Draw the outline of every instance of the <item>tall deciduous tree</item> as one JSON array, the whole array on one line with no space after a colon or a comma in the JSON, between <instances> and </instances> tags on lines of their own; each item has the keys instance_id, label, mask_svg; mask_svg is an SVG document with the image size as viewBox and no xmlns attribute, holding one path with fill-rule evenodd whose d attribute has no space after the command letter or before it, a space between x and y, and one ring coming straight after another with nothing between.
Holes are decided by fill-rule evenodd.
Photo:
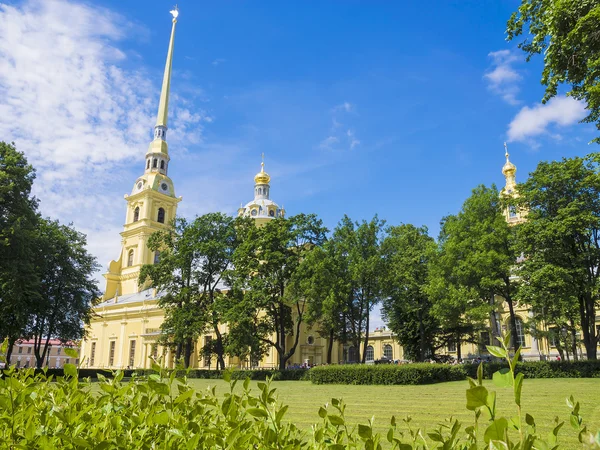
<instances>
[{"instance_id":1,"label":"tall deciduous tree","mask_svg":"<svg viewBox=\"0 0 600 450\"><path fill-rule=\"evenodd\" d=\"M289 288L295 278L301 276L298 269L302 261L314 246L324 243L326 230L317 216L300 214L289 218L276 218L261 226L247 225L238 231L244 234L235 252L232 275L232 281L236 290L244 293L234 309L245 315L246 320L233 320L229 322L235 333L250 333L262 342L274 348L277 352L280 371L286 368L286 363L294 354L298 345L300 329L304 316L308 299Z\"/></svg>"},{"instance_id":2,"label":"tall deciduous tree","mask_svg":"<svg viewBox=\"0 0 600 450\"><path fill-rule=\"evenodd\" d=\"M345 215L335 229L328 245L328 251L333 264L334 285L336 298L335 303L343 303L342 318L346 325L343 329L345 336L344 341L351 343L358 361L366 362L366 350L369 344L370 311L382 300L382 290L384 275L383 259L381 249L384 222L376 216L369 222L354 223L349 217Z\"/></svg>"},{"instance_id":3,"label":"tall deciduous tree","mask_svg":"<svg viewBox=\"0 0 600 450\"><path fill-rule=\"evenodd\" d=\"M306 312L306 321L308 325L316 328L320 336L328 340L326 363L331 364L334 342L344 345L347 341L347 334L345 316L347 294L346 283L339 271L339 261L336 260L331 241L327 241L322 247L314 247L313 251L309 252L299 265L298 276L294 278L291 288L295 295L299 295L309 299Z\"/></svg>"},{"instance_id":4,"label":"tall deciduous tree","mask_svg":"<svg viewBox=\"0 0 600 450\"><path fill-rule=\"evenodd\" d=\"M10 354L16 340L23 336L29 317L30 307L39 297L39 278L34 265L35 238L37 219L37 200L30 194L35 175L35 171L22 153L17 151L14 145L0 141L0 318L0 341L8 338L8 349L7 360L10 361Z\"/></svg>"},{"instance_id":5,"label":"tall deciduous tree","mask_svg":"<svg viewBox=\"0 0 600 450\"><path fill-rule=\"evenodd\" d=\"M221 213L210 213L196 218L193 222L189 223L184 219L176 219L169 230L154 233L149 240L148 245L151 250L161 252L157 264L143 266L139 278L141 284L150 279L150 284L165 293L160 300L161 306L165 308L165 320L162 325L165 340L176 346L176 358L184 357L184 364L188 368L195 341L209 328L217 337L206 350L217 355L217 368L224 369L225 338L218 325L223 322L225 295L223 291L225 273L229 270L236 243L236 233L233 218Z\"/></svg>"},{"instance_id":6,"label":"tall deciduous tree","mask_svg":"<svg viewBox=\"0 0 600 450\"><path fill-rule=\"evenodd\" d=\"M385 295L382 311L384 319L390 328L396 335L404 350L405 357L419 361L423 361L434 353L437 334L439 330L438 324L431 312L432 302L427 288L430 262L435 255L436 249L435 241L428 234L426 227L418 227L408 224L389 227L387 236L383 242L382 248L385 261Z\"/></svg>"},{"instance_id":7,"label":"tall deciduous tree","mask_svg":"<svg viewBox=\"0 0 600 450\"><path fill-rule=\"evenodd\" d=\"M482 300L481 293L477 287L469 278L465 277L466 272L463 263L463 256L469 252L470 241L465 239L463 234L470 225L463 223L466 217L450 215L442 220L436 255L431 261L430 274L427 289L432 298L432 314L438 321L441 329L440 338L444 345L452 343L456 344L457 352L457 358L462 358L461 347L462 342L479 343L479 333L487 328L486 323L492 309L488 301Z\"/></svg>"},{"instance_id":8,"label":"tall deciduous tree","mask_svg":"<svg viewBox=\"0 0 600 450\"><path fill-rule=\"evenodd\" d=\"M85 336L85 326L90 324L93 302L101 295L93 276L94 272L99 268L95 258L86 251L86 236L69 226L59 224L57 221L39 219L38 224L38 235L35 241L36 249L35 262L40 281L38 299L30 306L29 326L25 333L34 339L34 351L37 367L41 368L46 358L50 339L55 338L64 342L78 340Z\"/></svg>"},{"instance_id":9,"label":"tall deciduous tree","mask_svg":"<svg viewBox=\"0 0 600 450\"><path fill-rule=\"evenodd\" d=\"M570 85L570 91L566 94L586 103L589 114L583 121L595 124L600 131L600 41L598 27L600 20L600 0L522 0L519 8L511 17L507 25L508 40L514 40L525 31L531 36L519 43L519 47L527 54L527 61L537 54L544 54L544 67L541 81L546 87L543 103L557 95L559 86L564 83ZM594 142L600 142L600 138L596 138Z\"/></svg>"},{"instance_id":10,"label":"tall deciduous tree","mask_svg":"<svg viewBox=\"0 0 600 450\"><path fill-rule=\"evenodd\" d=\"M581 328L588 359L597 359L598 331L596 327L596 316L600 300L599 288L600 274L600 154L594 153L584 158L577 157L555 162L541 162L527 181L518 187L520 207L528 209L527 221L519 227L519 245L525 254L519 269L519 276L531 287L525 292L527 300L539 309L568 304L571 299L575 299L578 313L578 324ZM547 297L542 294L547 291L542 287L547 284L555 287L555 294Z\"/></svg>"},{"instance_id":11,"label":"tall deciduous tree","mask_svg":"<svg viewBox=\"0 0 600 450\"><path fill-rule=\"evenodd\" d=\"M445 220L442 226L442 239L447 252L445 266L453 266L450 274L452 283L463 288L466 295L474 295L478 298L487 300L491 314L490 319L493 334L497 337L501 330L497 329L497 320L494 314L498 306L495 301L495 296L501 296L508 306L512 345L514 349L517 334L514 304L518 286L518 279L514 275L518 254L515 248L515 227L508 226L503 213L505 205L494 185L489 188L481 185L473 190L472 194L464 203L461 210L455 218Z\"/></svg>"}]
</instances>

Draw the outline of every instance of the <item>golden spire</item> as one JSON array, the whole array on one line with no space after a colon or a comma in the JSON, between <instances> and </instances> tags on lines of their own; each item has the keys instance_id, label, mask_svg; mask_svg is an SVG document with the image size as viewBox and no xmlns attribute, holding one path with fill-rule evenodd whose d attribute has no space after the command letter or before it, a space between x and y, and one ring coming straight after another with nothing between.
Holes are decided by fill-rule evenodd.
<instances>
[{"instance_id":1,"label":"golden spire","mask_svg":"<svg viewBox=\"0 0 600 450\"><path fill-rule=\"evenodd\" d=\"M505 151L506 162L502 169L502 173L506 176L505 177L511 176L514 177L514 176L516 172L516 166L510 162L508 150L506 142L504 143Z\"/></svg>"},{"instance_id":2,"label":"golden spire","mask_svg":"<svg viewBox=\"0 0 600 450\"><path fill-rule=\"evenodd\" d=\"M256 184L269 184L270 180L270 176L264 171L264 153L262 153L261 171L254 177L255 183Z\"/></svg>"},{"instance_id":3,"label":"golden spire","mask_svg":"<svg viewBox=\"0 0 600 450\"><path fill-rule=\"evenodd\" d=\"M516 184L516 166L510 162L509 157L508 149L506 143L504 143L506 162L503 167L502 170L503 175L505 176L506 182L504 190L510 194L515 188Z\"/></svg>"},{"instance_id":4,"label":"golden spire","mask_svg":"<svg viewBox=\"0 0 600 450\"><path fill-rule=\"evenodd\" d=\"M170 13L173 15L172 24L172 28L164 73L157 118L156 126L162 126L167 127L168 106L171 76L175 29L179 12L176 5Z\"/></svg>"}]
</instances>

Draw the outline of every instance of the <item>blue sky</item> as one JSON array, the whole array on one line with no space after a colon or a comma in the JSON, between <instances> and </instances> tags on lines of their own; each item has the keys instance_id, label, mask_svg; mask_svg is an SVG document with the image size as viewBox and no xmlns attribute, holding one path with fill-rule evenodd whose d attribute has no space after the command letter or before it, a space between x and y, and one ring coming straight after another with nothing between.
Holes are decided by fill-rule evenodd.
<instances>
[{"instance_id":1,"label":"blue sky","mask_svg":"<svg viewBox=\"0 0 600 450\"><path fill-rule=\"evenodd\" d=\"M520 3L516 0L407 2L343 1L295 2L203 2L181 1L174 56L169 141L172 160L169 170L178 195L184 196L178 213L187 216L218 210L231 213L252 198L253 177L260 167L260 154L266 154L266 169L272 176L271 198L291 213L317 213L331 230L345 213L355 220L369 219L376 213L390 224L409 223L428 226L432 235L437 236L441 217L457 212L476 184L502 184L503 142L508 140L511 159L518 167L517 180L522 180L540 161L585 154L597 149L586 144L594 137L593 127L576 123L585 115L583 105L563 96L542 107L541 59L526 63L516 44L505 42L505 22ZM122 199L143 169L144 154L151 138L170 30L170 2L145 0L79 2L59 0L0 1L0 138L15 141L38 169L36 189L44 213L76 225L88 234L90 247L103 265L118 255L125 203Z\"/></svg>"}]
</instances>

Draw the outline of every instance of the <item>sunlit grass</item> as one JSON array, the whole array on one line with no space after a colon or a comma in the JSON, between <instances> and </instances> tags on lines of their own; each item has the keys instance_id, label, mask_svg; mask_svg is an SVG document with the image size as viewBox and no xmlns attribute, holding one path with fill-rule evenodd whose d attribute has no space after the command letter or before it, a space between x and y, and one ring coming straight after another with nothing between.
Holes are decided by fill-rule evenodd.
<instances>
[{"instance_id":1,"label":"sunlit grass","mask_svg":"<svg viewBox=\"0 0 600 450\"><path fill-rule=\"evenodd\" d=\"M465 428L473 423L473 413L466 409L465 391L468 386L466 381L419 386L362 386L340 385L316 385L303 381L273 381L281 402L290 406L286 417L302 428L309 430L310 425L319 421L318 408L334 398L341 398L347 403L346 416L351 424L365 423L374 415L376 428L385 435L391 416L395 415L398 420L411 415L413 426L431 430L446 418L452 416L458 419ZM571 394L582 404L581 413L591 430L600 430L600 379L529 379L524 381L523 392L523 411L532 415L544 437L549 432L555 415L566 422L558 437L563 449L581 448L569 423L569 411L565 399ZM497 392L497 408L500 415L511 417L518 414L512 398L512 389L498 388L486 380L486 387ZM218 395L223 395L229 388L224 381L191 379L190 384L200 391L210 386L216 386Z\"/></svg>"}]
</instances>

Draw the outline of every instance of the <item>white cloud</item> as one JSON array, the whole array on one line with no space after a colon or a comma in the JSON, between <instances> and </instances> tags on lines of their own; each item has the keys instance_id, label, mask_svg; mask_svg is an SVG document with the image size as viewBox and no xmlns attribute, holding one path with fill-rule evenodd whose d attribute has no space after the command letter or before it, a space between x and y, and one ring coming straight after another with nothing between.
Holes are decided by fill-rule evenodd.
<instances>
[{"instance_id":1,"label":"white cloud","mask_svg":"<svg viewBox=\"0 0 600 450\"><path fill-rule=\"evenodd\" d=\"M519 58L509 50L499 50L501 51L491 52L487 55L492 59L492 63L490 69L484 74L484 78L489 82L488 86L491 91L500 96L508 103L512 105L521 103L516 97L520 90L518 84L522 77L513 67L513 63L517 62Z\"/></svg>"},{"instance_id":2,"label":"white cloud","mask_svg":"<svg viewBox=\"0 0 600 450\"><path fill-rule=\"evenodd\" d=\"M213 60L211 64L215 66L217 66L227 61L225 60L227 59L220 58L216 58L218 59Z\"/></svg>"},{"instance_id":3,"label":"white cloud","mask_svg":"<svg viewBox=\"0 0 600 450\"><path fill-rule=\"evenodd\" d=\"M335 144L339 143L339 139L337 137L333 136L328 136L328 137L324 139L320 142L319 147L322 149L332 149Z\"/></svg>"},{"instance_id":4,"label":"white cloud","mask_svg":"<svg viewBox=\"0 0 600 450\"><path fill-rule=\"evenodd\" d=\"M143 156L151 138L160 87L149 80L143 66L136 70L123 69L128 54L118 46L120 41L136 31L135 27L119 16L106 9L65 0L28 0L18 6L0 5L0 139L15 142L19 150L23 151L37 170L38 177L34 185L36 196L40 197L42 213L65 222L73 221L78 228L89 233L90 248L98 257L101 264L117 256L125 203L115 205L114 198L122 198L123 188L133 182L138 169L142 170ZM169 142L179 142L182 149L201 140L203 113L193 113L175 93L171 96ZM171 28L168 15L165 20L165 30ZM158 84L162 78L161 69L156 78Z\"/></svg>"},{"instance_id":5,"label":"white cloud","mask_svg":"<svg viewBox=\"0 0 600 450\"><path fill-rule=\"evenodd\" d=\"M346 133L350 144L350 148L351 150L355 148L356 146L360 144L360 141L355 137L355 133L354 130L348 129Z\"/></svg>"},{"instance_id":6,"label":"white cloud","mask_svg":"<svg viewBox=\"0 0 600 450\"><path fill-rule=\"evenodd\" d=\"M329 136L324 139L319 143L318 147L327 150L331 150L338 146L342 142L348 142L348 148L351 150L361 143L356 137L353 129L345 127L343 123L337 118L340 116L345 116L344 122L349 121L356 120L356 114L347 115L344 113L354 113L356 108L352 103L346 101L330 109L332 124L329 131Z\"/></svg>"},{"instance_id":7,"label":"white cloud","mask_svg":"<svg viewBox=\"0 0 600 450\"><path fill-rule=\"evenodd\" d=\"M351 112L353 111L355 107L349 102L345 102L343 103L338 105L333 108L334 113L335 112L338 111Z\"/></svg>"},{"instance_id":8,"label":"white cloud","mask_svg":"<svg viewBox=\"0 0 600 450\"><path fill-rule=\"evenodd\" d=\"M523 141L539 135L547 133L550 126L554 124L563 127L571 125L586 117L585 104L570 97L556 97L544 104L540 104L530 108L526 106L521 109L514 118L509 125L508 134L509 141Z\"/></svg>"}]
</instances>

